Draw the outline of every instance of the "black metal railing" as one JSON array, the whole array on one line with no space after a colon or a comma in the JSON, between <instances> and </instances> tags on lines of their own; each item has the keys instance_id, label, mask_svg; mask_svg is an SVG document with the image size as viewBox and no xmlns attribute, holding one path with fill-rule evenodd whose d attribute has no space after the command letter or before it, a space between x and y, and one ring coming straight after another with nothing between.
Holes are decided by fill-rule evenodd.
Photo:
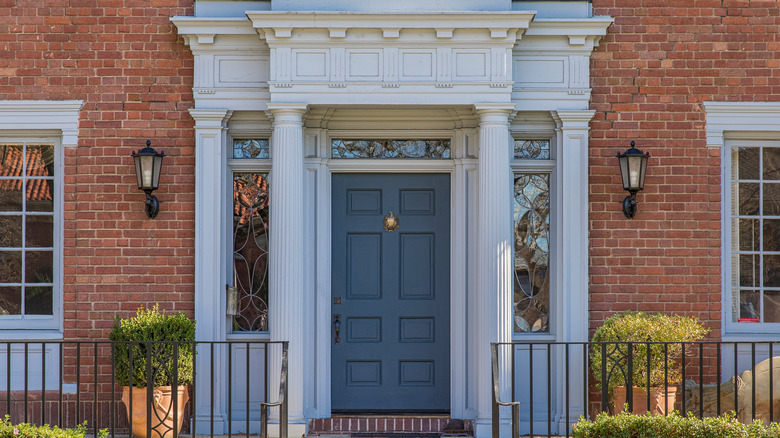
<instances>
[{"instance_id":1,"label":"black metal railing","mask_svg":"<svg viewBox=\"0 0 780 438\"><path fill-rule=\"evenodd\" d=\"M775 395L780 396L780 375L780 357L771 359L779 342L690 342L686 343L634 342L606 343L584 342L521 342L491 343L492 410L493 436L498 437L502 416L502 407L510 407L512 438L522 435L570 436L571 427L581 416L592 419L600 412L614 413L626 409L630 412L651 412L667 416L672 410L702 418L733 411L739 421L748 422L758 419L768 422L780 421L775 414ZM617 405L612 398L619 392L612 389L617 385L625 386L625 405Z\"/></svg>"},{"instance_id":2,"label":"black metal railing","mask_svg":"<svg viewBox=\"0 0 780 438\"><path fill-rule=\"evenodd\" d=\"M0 416L8 415L12 423L46 424L66 428L86 423L87 430L98 436L99 430L107 430L109 436L123 435L142 436L138 428L143 427L148 437L177 438L180 433L178 425L182 423L182 432L191 435L246 435L260 433L262 438L268 437L269 409L277 407L280 436L286 436L288 429L288 384L287 379L288 341L253 341L196 342L52 341L48 342L12 341L0 342ZM152 415L152 406L162 405L167 396L172 400L171 406L163 409L162 414ZM138 410L149 411L144 424L133 423ZM279 376L278 397L273 392L268 379ZM132 390L120 387L120 381L126 385L132 381ZM214 382L225 382L219 390ZM172 389L156 388L157 383Z\"/></svg>"}]
</instances>

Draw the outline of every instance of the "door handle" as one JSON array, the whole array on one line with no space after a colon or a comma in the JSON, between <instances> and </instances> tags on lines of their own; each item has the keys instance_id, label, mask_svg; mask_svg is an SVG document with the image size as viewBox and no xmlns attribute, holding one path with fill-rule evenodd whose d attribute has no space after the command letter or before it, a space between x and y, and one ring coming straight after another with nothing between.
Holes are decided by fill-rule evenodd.
<instances>
[{"instance_id":1,"label":"door handle","mask_svg":"<svg viewBox=\"0 0 780 438\"><path fill-rule=\"evenodd\" d=\"M335 338L334 343L336 344L340 344L341 342L340 337L340 333L341 315L339 314L334 314L333 317L333 321L335 333Z\"/></svg>"}]
</instances>

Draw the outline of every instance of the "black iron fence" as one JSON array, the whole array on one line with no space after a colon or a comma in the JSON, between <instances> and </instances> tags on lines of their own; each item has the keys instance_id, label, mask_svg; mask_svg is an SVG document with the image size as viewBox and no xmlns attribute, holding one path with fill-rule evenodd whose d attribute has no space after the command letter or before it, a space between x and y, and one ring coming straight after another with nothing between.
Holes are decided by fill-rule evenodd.
<instances>
[{"instance_id":1,"label":"black iron fence","mask_svg":"<svg viewBox=\"0 0 780 438\"><path fill-rule=\"evenodd\" d=\"M195 342L126 342L102 341L0 342L0 416L8 415L12 423L46 424L66 428L86 423L87 430L96 435L103 430L110 436L122 435L175 438L181 433L192 435L240 435L259 434L264 438L268 436L269 419L278 424L280 436L287 436L288 404L287 368L288 342L253 341Z\"/></svg>"},{"instance_id":2,"label":"black iron fence","mask_svg":"<svg viewBox=\"0 0 780 438\"><path fill-rule=\"evenodd\" d=\"M491 344L493 436L497 438L502 424L510 423L513 438L524 435L570 436L571 427L581 416L591 419L603 411L612 414L622 411L667 415L675 409L685 416L710 417L733 411L739 421L744 422L760 419L766 423L780 420L780 356L774 358L778 342L700 342L678 343L642 342L603 343L581 342L519 342Z\"/></svg>"}]
</instances>

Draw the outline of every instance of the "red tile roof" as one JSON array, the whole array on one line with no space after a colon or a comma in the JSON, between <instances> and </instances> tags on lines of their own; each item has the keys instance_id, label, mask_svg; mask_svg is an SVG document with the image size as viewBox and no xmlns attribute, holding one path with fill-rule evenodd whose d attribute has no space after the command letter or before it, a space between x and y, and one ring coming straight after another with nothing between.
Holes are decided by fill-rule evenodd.
<instances>
[{"instance_id":1,"label":"red tile roof","mask_svg":"<svg viewBox=\"0 0 780 438\"><path fill-rule=\"evenodd\" d=\"M23 177L22 147L7 145L2 149L4 153L0 157L0 177ZM51 176L48 169L42 153L42 148L27 148L27 177L33 177L40 176L42 177ZM26 198L29 201L53 201L53 195L51 191L51 185L46 183L44 179L38 179L28 178ZM0 182L0 191L18 191L22 190L22 179L2 179Z\"/></svg>"}]
</instances>

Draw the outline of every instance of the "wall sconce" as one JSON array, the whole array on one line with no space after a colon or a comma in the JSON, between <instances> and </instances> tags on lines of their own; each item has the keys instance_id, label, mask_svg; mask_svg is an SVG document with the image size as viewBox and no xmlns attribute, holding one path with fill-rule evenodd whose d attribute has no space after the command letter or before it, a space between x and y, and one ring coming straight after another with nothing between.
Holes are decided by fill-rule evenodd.
<instances>
[{"instance_id":1,"label":"wall sconce","mask_svg":"<svg viewBox=\"0 0 780 438\"><path fill-rule=\"evenodd\" d=\"M625 198L623 202L623 212L628 219L633 218L637 209L636 192L643 190L646 173L647 162L649 157L649 153L645 153L635 148L635 142L631 140L630 147L624 154L617 153L624 190L628 191L631 194Z\"/></svg>"},{"instance_id":2,"label":"wall sconce","mask_svg":"<svg viewBox=\"0 0 780 438\"><path fill-rule=\"evenodd\" d=\"M146 193L146 205L145 210L149 218L155 218L159 211L159 203L156 197L151 194L153 191L158 189L162 160L164 156L164 152L159 153L150 147L151 142L147 139L146 147L136 152L132 152L135 166L138 188Z\"/></svg>"}]
</instances>

